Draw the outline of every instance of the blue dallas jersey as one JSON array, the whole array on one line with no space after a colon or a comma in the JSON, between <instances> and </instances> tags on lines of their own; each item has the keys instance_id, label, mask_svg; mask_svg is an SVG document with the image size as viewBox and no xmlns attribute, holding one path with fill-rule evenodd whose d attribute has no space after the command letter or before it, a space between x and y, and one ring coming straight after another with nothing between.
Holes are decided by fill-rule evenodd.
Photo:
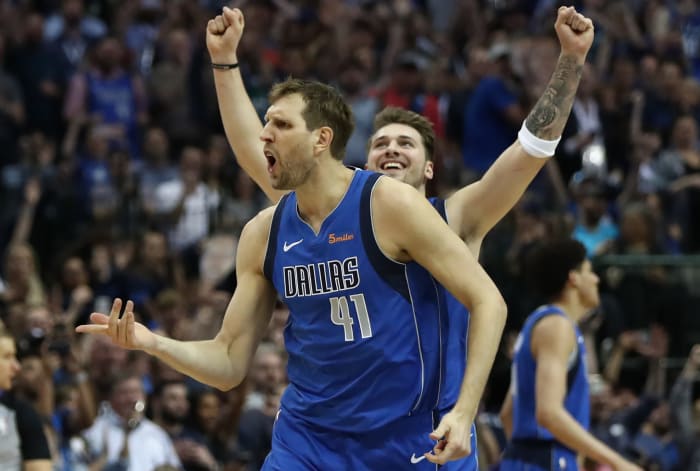
<instances>
[{"instance_id":1,"label":"blue dallas jersey","mask_svg":"<svg viewBox=\"0 0 700 471\"><path fill-rule=\"evenodd\" d=\"M264 270L290 310L290 318L285 331L285 344L289 355L288 366L289 386L282 397L281 410L322 429L346 432L362 432L375 429L406 415L433 410L437 407L442 375L443 343L441 337L444 308L437 284L426 270L415 263L401 263L388 259L377 246L373 231L370 206L373 187L381 175L357 169L345 196L323 223L318 234L298 216L296 193L287 194L279 203L272 221Z\"/></svg>"},{"instance_id":2,"label":"blue dallas jersey","mask_svg":"<svg viewBox=\"0 0 700 471\"><path fill-rule=\"evenodd\" d=\"M512 441L523 440L554 440L552 433L537 424L535 417L536 406L535 387L536 363L530 348L532 330L538 321L546 316L553 315L566 316L559 308L551 305L545 305L534 311L527 319L516 341L511 380L511 391L513 398L513 426ZM577 339L577 349L569 364L567 383L567 391L564 402L564 407L584 428L588 429L590 412L589 401L589 388L586 373L585 357L586 353L583 337L576 325L572 323Z\"/></svg>"},{"instance_id":3,"label":"blue dallas jersey","mask_svg":"<svg viewBox=\"0 0 700 471\"><path fill-rule=\"evenodd\" d=\"M443 325L443 337L446 341L446 352L444 360L445 365L441 388L441 394L438 408L443 412L448 412L455 404L459 395L466 367L467 349L467 338L469 323L469 310L445 288L438 284L442 299L442 304L447 308L447 315ZM446 222L448 223L444 199L434 197L429 199L431 203Z\"/></svg>"}]
</instances>

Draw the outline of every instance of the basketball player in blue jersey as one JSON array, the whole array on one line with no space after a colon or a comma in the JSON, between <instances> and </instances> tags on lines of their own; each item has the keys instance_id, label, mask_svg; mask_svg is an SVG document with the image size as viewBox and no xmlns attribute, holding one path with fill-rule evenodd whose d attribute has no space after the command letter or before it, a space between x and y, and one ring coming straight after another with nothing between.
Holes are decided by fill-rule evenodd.
<instances>
[{"instance_id":1,"label":"basketball player in blue jersey","mask_svg":"<svg viewBox=\"0 0 700 471\"><path fill-rule=\"evenodd\" d=\"M477 257L484 236L513 206L553 152L569 115L579 81L581 68L593 39L593 30L591 22L571 8L559 9L555 27L561 46L561 56L547 88L527 118L525 129L511 147L507 149L479 181L457 191L447 199L431 198L430 202ZM425 195L426 182L433 178L433 155L435 136L431 123L425 118L411 111L395 108L388 108L378 113L374 123L374 133L369 143L367 168L382 173L409 184ZM262 127L244 86L240 72L236 69L215 75L222 119L228 137L239 163L271 199L276 202L286 193L273 187L267 178L267 161L263 156L262 143L256 138ZM466 365L467 336L469 317L463 305L441 287L449 313L442 338L446 340L446 360L437 411L441 416L451 409L457 399ZM239 10L224 9L223 15L229 25L220 38L208 42L213 62L237 62L236 50L243 31L243 16ZM445 468L449 471L471 471L477 469L476 453L462 460L450 462ZM472 451L476 445L476 435L472 433Z\"/></svg>"},{"instance_id":2,"label":"basketball player in blue jersey","mask_svg":"<svg viewBox=\"0 0 700 471\"><path fill-rule=\"evenodd\" d=\"M265 125L260 134L271 186L280 190L293 190L275 206L262 211L243 229L237 250L236 271L238 283L218 334L212 340L184 342L160 336L135 321L132 302L128 300L122 315L122 300L115 300L110 314L92 313L89 324L76 327L78 332L106 335L120 347L143 350L201 382L226 390L238 385L246 375L254 353L269 324L274 303L279 295L291 311L285 331L289 384L283 396L264 470L435 470L439 464L465 457L470 451L470 429L498 346L506 315L505 303L493 283L466 247L422 195L412 187L373 172L349 169L342 164L344 149L353 128L352 113L336 89L316 82L288 80L271 89ZM440 337L443 313L438 282L471 310L470 364L454 407L438 421L433 410L439 399L441 359ZM230 23L219 17L209 22L207 41L218 39ZM236 65L215 63L216 74L225 73Z\"/></svg>"},{"instance_id":3,"label":"basketball player in blue jersey","mask_svg":"<svg viewBox=\"0 0 700 471\"><path fill-rule=\"evenodd\" d=\"M542 298L550 302L536 310L527 318L515 344L510 389L501 411L501 418L509 439L499 471L578 471L577 454L589 457L601 464L608 464L616 471L641 471L641 468L626 460L587 431L589 423L589 390L586 371L586 355L583 337L577 323L599 304L598 277L592 270L583 244L571 239L545 243L535 250L527 263L528 277Z\"/></svg>"}]
</instances>

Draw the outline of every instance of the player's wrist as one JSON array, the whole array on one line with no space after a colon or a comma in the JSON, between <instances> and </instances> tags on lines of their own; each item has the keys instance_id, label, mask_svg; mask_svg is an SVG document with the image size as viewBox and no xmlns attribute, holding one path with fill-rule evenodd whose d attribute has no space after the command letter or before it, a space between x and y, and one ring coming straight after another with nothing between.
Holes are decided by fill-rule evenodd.
<instances>
[{"instance_id":1,"label":"player's wrist","mask_svg":"<svg viewBox=\"0 0 700 471\"><path fill-rule=\"evenodd\" d=\"M559 57L559 61L562 61L563 59L572 60L577 64L582 66L585 63L587 55L587 51L583 52L572 50L566 49L562 49Z\"/></svg>"},{"instance_id":2,"label":"player's wrist","mask_svg":"<svg viewBox=\"0 0 700 471\"><path fill-rule=\"evenodd\" d=\"M469 403L472 402L466 400L461 402L459 401L457 402L450 412L452 414L458 417L459 421L465 423L470 423L474 422L476 416L477 408L473 405Z\"/></svg>"},{"instance_id":3,"label":"player's wrist","mask_svg":"<svg viewBox=\"0 0 700 471\"><path fill-rule=\"evenodd\" d=\"M557 147L562 137L552 140L548 140L537 137L527 128L527 120L525 120L522 125L521 129L518 134L518 140L525 151L531 156L539 158L548 158L554 155Z\"/></svg>"},{"instance_id":4,"label":"player's wrist","mask_svg":"<svg viewBox=\"0 0 700 471\"><path fill-rule=\"evenodd\" d=\"M211 64L218 64L223 65L238 64L238 59L236 54L230 55L232 54L223 54L221 55L211 55L210 60Z\"/></svg>"}]
</instances>

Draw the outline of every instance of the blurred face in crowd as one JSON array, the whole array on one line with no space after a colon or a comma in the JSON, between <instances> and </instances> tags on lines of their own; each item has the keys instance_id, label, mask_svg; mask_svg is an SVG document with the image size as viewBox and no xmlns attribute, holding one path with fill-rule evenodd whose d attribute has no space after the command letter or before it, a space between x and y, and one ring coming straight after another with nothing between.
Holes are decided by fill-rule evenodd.
<instances>
[{"instance_id":1,"label":"blurred face in crowd","mask_svg":"<svg viewBox=\"0 0 700 471\"><path fill-rule=\"evenodd\" d=\"M650 226L650 216L646 215L642 208L632 207L624 211L620 223L620 233L623 240L629 244L638 244L642 243L649 245L653 238L653 227Z\"/></svg>"},{"instance_id":2,"label":"blurred face in crowd","mask_svg":"<svg viewBox=\"0 0 700 471\"><path fill-rule=\"evenodd\" d=\"M273 351L259 351L256 355L251 370L252 378L255 388L262 391L269 391L273 390L283 382L283 370L282 361L279 354Z\"/></svg>"},{"instance_id":3,"label":"blurred face in crowd","mask_svg":"<svg viewBox=\"0 0 700 471\"><path fill-rule=\"evenodd\" d=\"M63 269L63 283L66 288L72 288L87 284L87 273L84 262L79 257L70 257L65 263Z\"/></svg>"},{"instance_id":4,"label":"blurred face in crowd","mask_svg":"<svg viewBox=\"0 0 700 471\"><path fill-rule=\"evenodd\" d=\"M44 381L49 380L47 379L41 357L32 355L26 357L21 360L21 370L17 377L16 387L33 398L36 396Z\"/></svg>"},{"instance_id":5,"label":"blurred face in crowd","mask_svg":"<svg viewBox=\"0 0 700 471\"><path fill-rule=\"evenodd\" d=\"M156 232L149 232L143 237L142 257L144 262L148 265L161 263L167 256L167 243L164 234Z\"/></svg>"},{"instance_id":6,"label":"blurred face in crowd","mask_svg":"<svg viewBox=\"0 0 700 471\"><path fill-rule=\"evenodd\" d=\"M144 140L144 155L151 163L164 163L168 161L169 143L167 135L163 129L159 128L150 128L146 133Z\"/></svg>"},{"instance_id":7,"label":"blurred face in crowd","mask_svg":"<svg viewBox=\"0 0 700 471\"><path fill-rule=\"evenodd\" d=\"M312 145L316 131L309 131L303 115L306 105L300 94L289 94L280 98L271 105L266 114L266 122L261 135L261 139L264 143L264 149L265 155L268 159L268 173L273 187L277 189L294 189L306 182L312 170L317 164Z\"/></svg>"},{"instance_id":8,"label":"blurred face in crowd","mask_svg":"<svg viewBox=\"0 0 700 471\"><path fill-rule=\"evenodd\" d=\"M402 66L395 70L392 78L392 82L396 89L401 93L411 94L412 93L416 93L421 89L423 82L423 74L417 65L409 64Z\"/></svg>"},{"instance_id":9,"label":"blurred face in crowd","mask_svg":"<svg viewBox=\"0 0 700 471\"><path fill-rule=\"evenodd\" d=\"M676 121L672 130L672 135L671 139L675 147L682 149L694 148L697 144L698 134L697 124L692 116L684 116Z\"/></svg>"},{"instance_id":10,"label":"blurred face in crowd","mask_svg":"<svg viewBox=\"0 0 700 471\"><path fill-rule=\"evenodd\" d=\"M91 248L90 268L95 272L100 273L108 271L110 269L112 264L111 259L111 254L109 246L102 244L96 244Z\"/></svg>"},{"instance_id":11,"label":"blurred face in crowd","mask_svg":"<svg viewBox=\"0 0 700 471\"><path fill-rule=\"evenodd\" d=\"M629 59L622 57L615 60L613 64L613 81L619 90L633 90L637 77L636 65Z\"/></svg>"},{"instance_id":12,"label":"blurred face in crowd","mask_svg":"<svg viewBox=\"0 0 700 471\"><path fill-rule=\"evenodd\" d=\"M653 427L654 431L657 435L664 435L669 432L671 425L671 417L669 404L667 402L663 402L653 410L649 417L649 421Z\"/></svg>"},{"instance_id":13,"label":"blurred face in crowd","mask_svg":"<svg viewBox=\"0 0 700 471\"><path fill-rule=\"evenodd\" d=\"M354 62L350 62L343 67L338 78L338 82L341 89L347 94L351 96L360 92L365 83L368 71L364 69L358 61Z\"/></svg>"},{"instance_id":14,"label":"blurred face in crowd","mask_svg":"<svg viewBox=\"0 0 700 471\"><path fill-rule=\"evenodd\" d=\"M36 45L42 42L43 38L44 25L43 21L43 17L38 14L34 13L29 15L25 21L25 25L24 29L26 42L30 45Z\"/></svg>"},{"instance_id":15,"label":"blurred face in crowd","mask_svg":"<svg viewBox=\"0 0 700 471\"><path fill-rule=\"evenodd\" d=\"M96 66L104 73L109 73L120 67L123 54L122 46L118 40L114 38L105 38L97 47L95 61Z\"/></svg>"},{"instance_id":16,"label":"blurred face in crowd","mask_svg":"<svg viewBox=\"0 0 700 471\"><path fill-rule=\"evenodd\" d=\"M395 123L380 128L371 139L370 147L368 155L367 169L382 173L417 188L424 186L426 181L433 178L433 162L427 161L422 138L418 131L411 126Z\"/></svg>"},{"instance_id":17,"label":"blurred face in crowd","mask_svg":"<svg viewBox=\"0 0 700 471\"><path fill-rule=\"evenodd\" d=\"M63 16L66 23L71 26L79 25L81 19L82 19L84 7L82 0L64 0L62 8L63 12Z\"/></svg>"},{"instance_id":18,"label":"blurred face in crowd","mask_svg":"<svg viewBox=\"0 0 700 471\"><path fill-rule=\"evenodd\" d=\"M606 210L606 201L604 191L597 182L582 182L578 192L579 202L585 223L589 225L596 225L605 214Z\"/></svg>"},{"instance_id":19,"label":"blurred face in crowd","mask_svg":"<svg viewBox=\"0 0 700 471\"><path fill-rule=\"evenodd\" d=\"M675 94L681 90L682 81L683 77L681 69L679 65L671 62L663 62L659 71L659 85L664 92L670 95Z\"/></svg>"},{"instance_id":20,"label":"blurred face in crowd","mask_svg":"<svg viewBox=\"0 0 700 471\"><path fill-rule=\"evenodd\" d=\"M115 413L125 420L141 414L135 411L135 406L138 401L145 402L145 396L141 382L138 377L132 377L123 380L115 385L110 396L110 404Z\"/></svg>"},{"instance_id":21,"label":"blurred face in crowd","mask_svg":"<svg viewBox=\"0 0 700 471\"><path fill-rule=\"evenodd\" d=\"M49 310L45 307L34 307L29 309L26 315L25 328L27 332L34 331L39 331L43 333L43 335L48 335L52 333L54 325L54 319Z\"/></svg>"},{"instance_id":22,"label":"blurred face in crowd","mask_svg":"<svg viewBox=\"0 0 700 471\"><path fill-rule=\"evenodd\" d=\"M168 55L180 65L186 65L191 55L191 44L190 39L186 31L182 29L176 29L169 33L167 40Z\"/></svg>"},{"instance_id":23,"label":"blurred face in crowd","mask_svg":"<svg viewBox=\"0 0 700 471\"><path fill-rule=\"evenodd\" d=\"M168 423L183 423L189 412L189 401L187 397L187 390L185 384L179 383L172 383L165 386L161 394L161 413L164 421Z\"/></svg>"},{"instance_id":24,"label":"blurred face in crowd","mask_svg":"<svg viewBox=\"0 0 700 471\"><path fill-rule=\"evenodd\" d=\"M20 365L16 356L16 349L14 340L9 336L0 336L0 391L6 391L11 389L13 380L20 370Z\"/></svg>"},{"instance_id":25,"label":"blurred face in crowd","mask_svg":"<svg viewBox=\"0 0 700 471\"><path fill-rule=\"evenodd\" d=\"M193 186L199 183L202 177L202 166L204 158L204 154L202 150L194 147L187 147L182 152L180 163L180 172L183 182L188 186Z\"/></svg>"},{"instance_id":26,"label":"blurred face in crowd","mask_svg":"<svg viewBox=\"0 0 700 471\"><path fill-rule=\"evenodd\" d=\"M199 422L204 431L208 433L214 430L218 420L221 410L221 402L218 396L212 392L204 392L198 401L196 413Z\"/></svg>"}]
</instances>

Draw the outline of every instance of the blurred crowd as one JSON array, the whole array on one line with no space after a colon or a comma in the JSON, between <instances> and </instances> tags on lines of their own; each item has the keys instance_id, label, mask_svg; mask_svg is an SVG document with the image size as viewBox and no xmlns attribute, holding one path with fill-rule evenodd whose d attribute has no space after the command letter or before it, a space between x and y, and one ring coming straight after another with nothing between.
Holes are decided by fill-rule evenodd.
<instances>
[{"instance_id":1,"label":"blurred crowd","mask_svg":"<svg viewBox=\"0 0 700 471\"><path fill-rule=\"evenodd\" d=\"M346 164L363 167L374 114L387 105L409 108L429 118L435 126L437 173L429 191L443 195L478 178L515 138L523 120L548 83L559 53L552 27L558 0L264 0L223 2L211 0L0 0L0 318L16 339L22 367L14 389L31 402L43 418L56 470L258 470L268 450L273 421L286 380L283 335L287 311L279 304L244 385L225 393L201 385L143 354L121 350L100 337L77 337L72 330L93 311L108 312L114 296L134 300L139 321L177 339L205 339L215 335L236 282L234 270L237 238L244 223L269 203L236 163L222 130L204 36L205 23L226 4L240 7L246 15L246 32L237 52L246 85L258 113L264 113L269 86L289 76L316 79L337 85L352 106L357 126L347 149ZM521 202L485 241L481 259L508 301L509 320L501 354L495 365L479 421L480 462L484 469L496 464L504 441L497 413L506 390L514 335L533 306L520 265L531 246L551 235L569 233L584 243L602 278L603 307L587 321L595 434L617 450L656 471L700 470L700 386L698 382L700 343L700 290L666 265L619 266L604 257L662 255L687 258L700 252L700 3L694 0L579 0L572 3L595 23L596 36L567 127L557 151ZM603 471L594 462L586 469Z\"/></svg>"}]
</instances>

